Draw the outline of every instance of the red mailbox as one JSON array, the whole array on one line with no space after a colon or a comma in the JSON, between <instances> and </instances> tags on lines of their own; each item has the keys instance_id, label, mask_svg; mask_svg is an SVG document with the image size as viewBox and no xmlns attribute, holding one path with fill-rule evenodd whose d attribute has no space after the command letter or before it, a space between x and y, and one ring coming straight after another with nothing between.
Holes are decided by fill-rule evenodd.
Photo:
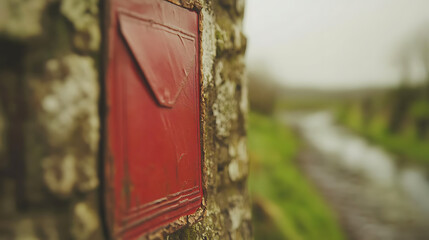
<instances>
[{"instance_id":1,"label":"red mailbox","mask_svg":"<svg viewBox=\"0 0 429 240\"><path fill-rule=\"evenodd\" d=\"M127 239L137 237L173 222L180 217L194 213L201 205L202 197L199 98L199 62L198 17L197 13L165 1L157 0L138 1L126 0L111 0L109 35L109 56L107 80L108 132L108 146L109 156L106 161L105 173L106 185L106 210L112 232L115 237Z\"/></svg>"}]
</instances>

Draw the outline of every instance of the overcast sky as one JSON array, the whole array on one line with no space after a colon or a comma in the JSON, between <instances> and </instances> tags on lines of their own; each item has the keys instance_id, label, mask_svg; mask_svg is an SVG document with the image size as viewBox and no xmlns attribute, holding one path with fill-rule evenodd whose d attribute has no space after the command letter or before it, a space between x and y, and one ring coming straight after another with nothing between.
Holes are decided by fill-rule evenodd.
<instances>
[{"instance_id":1,"label":"overcast sky","mask_svg":"<svg viewBox=\"0 0 429 240\"><path fill-rule=\"evenodd\" d=\"M393 84L399 80L398 70L393 60L398 48L420 29L429 24L429 0L247 0L244 26L248 39L247 59L249 68L265 68L269 71L280 81L288 86L305 87L343 88L388 85ZM417 77L423 71L417 62L413 67L413 75Z\"/></svg>"}]
</instances>

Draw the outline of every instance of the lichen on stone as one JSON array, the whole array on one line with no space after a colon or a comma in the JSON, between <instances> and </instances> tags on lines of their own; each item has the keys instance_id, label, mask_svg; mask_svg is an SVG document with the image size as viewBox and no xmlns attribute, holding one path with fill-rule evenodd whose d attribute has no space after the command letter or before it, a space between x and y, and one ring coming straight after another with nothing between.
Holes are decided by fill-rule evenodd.
<instances>
[{"instance_id":1,"label":"lichen on stone","mask_svg":"<svg viewBox=\"0 0 429 240\"><path fill-rule=\"evenodd\" d=\"M234 182L239 181L246 177L249 171L249 164L247 154L246 138L245 137L241 137L237 142L232 142L229 146L229 153L232 158L232 159L228 166L228 171L230 179Z\"/></svg>"},{"instance_id":2,"label":"lichen on stone","mask_svg":"<svg viewBox=\"0 0 429 240\"><path fill-rule=\"evenodd\" d=\"M243 175L241 171L241 165L238 161L234 160L228 165L228 170L229 176L232 181L236 181L239 180L242 176Z\"/></svg>"},{"instance_id":3,"label":"lichen on stone","mask_svg":"<svg viewBox=\"0 0 429 240\"><path fill-rule=\"evenodd\" d=\"M229 177L233 182L241 180L248 175L248 161L247 152L246 141L244 137L242 137L238 142L237 144L231 144L230 147L230 153L233 158L233 159L228 166Z\"/></svg>"},{"instance_id":4,"label":"lichen on stone","mask_svg":"<svg viewBox=\"0 0 429 240\"><path fill-rule=\"evenodd\" d=\"M205 8L201 10L200 14L203 27L201 31L201 47L202 51L201 70L203 79L202 80L203 89L207 89L212 83L213 79L213 71L212 67L214 63L214 59L216 54L216 43L214 23L214 18L213 13Z\"/></svg>"},{"instance_id":5,"label":"lichen on stone","mask_svg":"<svg viewBox=\"0 0 429 240\"><path fill-rule=\"evenodd\" d=\"M99 226L100 225L98 216L97 215L93 208L84 202L78 202L73 209L73 220L71 228L71 235L74 237L72 238L77 240L81 239L83 240L86 239L90 239L91 235L93 235Z\"/></svg>"},{"instance_id":6,"label":"lichen on stone","mask_svg":"<svg viewBox=\"0 0 429 240\"><path fill-rule=\"evenodd\" d=\"M223 19L216 24L215 28L216 44L217 50L217 55L222 55L226 53L244 53L247 44L247 40L242 30L242 21L231 22L231 19L227 17L226 19Z\"/></svg>"},{"instance_id":7,"label":"lichen on stone","mask_svg":"<svg viewBox=\"0 0 429 240\"><path fill-rule=\"evenodd\" d=\"M98 94L97 72L96 72L93 59L89 57L85 57L72 54L59 60L55 59L48 61L47 65L51 67L47 70L50 71L52 76L59 75L54 72L62 69L68 74L62 79L53 79L50 94L46 96L42 101L42 107L45 112L46 120L51 120L44 125L51 134L50 138L53 144L62 144L69 139L77 128L84 128L82 131L85 143L94 151L97 145L98 137L98 112L97 108ZM52 66L58 66L53 68Z\"/></svg>"},{"instance_id":8,"label":"lichen on stone","mask_svg":"<svg viewBox=\"0 0 429 240\"><path fill-rule=\"evenodd\" d=\"M215 84L217 88L217 92L215 101L212 107L214 118L215 116L217 136L221 137L225 137L229 136L233 123L233 121L237 119L238 103L235 96L236 86L234 82L230 81L228 77L223 74L224 70L224 66L222 61L218 61L215 67Z\"/></svg>"},{"instance_id":9,"label":"lichen on stone","mask_svg":"<svg viewBox=\"0 0 429 240\"><path fill-rule=\"evenodd\" d=\"M46 0L2 0L0 3L0 34L5 35L9 38L16 39L25 39L31 37L37 36L42 32L41 19L46 5L48 1Z\"/></svg>"},{"instance_id":10,"label":"lichen on stone","mask_svg":"<svg viewBox=\"0 0 429 240\"><path fill-rule=\"evenodd\" d=\"M233 121L237 119L238 102L235 98L235 90L236 84L230 81L227 81L219 87L218 87L217 91L217 95L214 103L212 108L216 123L216 129L218 137L225 137L229 136L231 130L233 125Z\"/></svg>"},{"instance_id":11,"label":"lichen on stone","mask_svg":"<svg viewBox=\"0 0 429 240\"><path fill-rule=\"evenodd\" d=\"M232 37L230 36L229 31L223 29L220 25L216 24L215 30L216 29L215 33L216 39L216 43L217 53L219 53L219 54L228 50L228 49L232 49L233 45L233 42L231 41Z\"/></svg>"},{"instance_id":12,"label":"lichen on stone","mask_svg":"<svg viewBox=\"0 0 429 240\"><path fill-rule=\"evenodd\" d=\"M94 156L87 156L85 160L85 158L77 162L76 170L78 182L77 180L76 184L76 188L81 192L88 192L92 190L96 189L99 183L95 158Z\"/></svg>"},{"instance_id":13,"label":"lichen on stone","mask_svg":"<svg viewBox=\"0 0 429 240\"><path fill-rule=\"evenodd\" d=\"M58 196L65 197L71 195L75 185L77 179L76 172L76 159L71 155L66 155L65 157L61 158L53 156L52 157L48 157L43 160L44 178L45 183L47 187L50 191L54 193Z\"/></svg>"},{"instance_id":14,"label":"lichen on stone","mask_svg":"<svg viewBox=\"0 0 429 240\"><path fill-rule=\"evenodd\" d=\"M231 221L231 226L230 231L235 231L240 225L242 221L243 211L244 211L243 208L236 206L232 206L234 207L230 207L228 210L229 217Z\"/></svg>"},{"instance_id":15,"label":"lichen on stone","mask_svg":"<svg viewBox=\"0 0 429 240\"><path fill-rule=\"evenodd\" d=\"M101 40L101 36L98 18L98 0L62 0L60 10L63 15L72 23L76 31L73 41L74 44L77 49L85 51L95 51L99 49L100 42Z\"/></svg>"},{"instance_id":16,"label":"lichen on stone","mask_svg":"<svg viewBox=\"0 0 429 240\"><path fill-rule=\"evenodd\" d=\"M60 59L52 59L47 62L47 75L52 76L51 82L48 92L41 101L42 111L40 115L40 120L44 127L52 153L46 157L43 164L44 170L44 179L47 186L52 192L60 196L67 196L76 188L81 191L89 191L95 188L98 184L98 177L96 171L96 154L98 145L99 133L98 104L98 90L97 73L95 69L94 62L92 58L72 54Z\"/></svg>"}]
</instances>

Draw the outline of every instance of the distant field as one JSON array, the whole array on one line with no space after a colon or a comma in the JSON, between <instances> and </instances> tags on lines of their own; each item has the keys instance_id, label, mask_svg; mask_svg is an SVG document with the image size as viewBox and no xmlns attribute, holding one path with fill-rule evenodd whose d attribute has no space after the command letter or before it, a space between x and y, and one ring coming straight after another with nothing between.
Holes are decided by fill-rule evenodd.
<instances>
[{"instance_id":1,"label":"distant field","mask_svg":"<svg viewBox=\"0 0 429 240\"><path fill-rule=\"evenodd\" d=\"M294 156L298 148L298 141L291 131L270 117L251 112L249 117L248 136L248 144L251 163L251 170L249 178L249 188L254 201L253 208L253 215L255 239L266 239L313 240L319 239L334 240L344 239L337 221L330 209L297 168L293 161Z\"/></svg>"}]
</instances>

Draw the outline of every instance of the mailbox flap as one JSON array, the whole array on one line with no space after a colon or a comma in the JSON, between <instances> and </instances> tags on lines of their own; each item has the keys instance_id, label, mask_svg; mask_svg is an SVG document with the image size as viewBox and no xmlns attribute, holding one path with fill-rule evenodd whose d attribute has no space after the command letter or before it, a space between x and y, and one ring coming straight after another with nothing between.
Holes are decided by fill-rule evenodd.
<instances>
[{"instance_id":1,"label":"mailbox flap","mask_svg":"<svg viewBox=\"0 0 429 240\"><path fill-rule=\"evenodd\" d=\"M164 25L144 16L134 15L127 12L119 12L119 19L120 31L124 38L138 65L145 76L148 83L158 103L165 107L173 107L182 90L183 86L185 85L189 75L194 73L195 69L196 50L195 45L196 37L174 26L170 26Z\"/></svg>"}]
</instances>

